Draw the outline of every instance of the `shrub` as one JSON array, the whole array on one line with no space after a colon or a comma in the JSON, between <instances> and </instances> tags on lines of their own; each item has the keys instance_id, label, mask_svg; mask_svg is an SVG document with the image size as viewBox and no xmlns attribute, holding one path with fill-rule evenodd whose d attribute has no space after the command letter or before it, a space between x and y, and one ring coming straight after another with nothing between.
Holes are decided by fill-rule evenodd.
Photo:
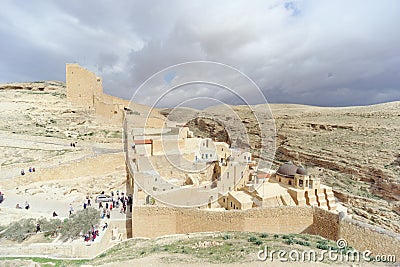
<instances>
[{"instance_id":1,"label":"shrub","mask_svg":"<svg viewBox=\"0 0 400 267\"><path fill-rule=\"evenodd\" d=\"M34 233L35 233L36 227L36 221L32 218L28 218L26 219L22 219L16 222L11 223L4 231L4 232L0 234L0 237L20 242L24 241L28 236Z\"/></svg>"},{"instance_id":2,"label":"shrub","mask_svg":"<svg viewBox=\"0 0 400 267\"><path fill-rule=\"evenodd\" d=\"M259 236L262 238L267 238L268 236L268 234L267 233L263 233Z\"/></svg>"},{"instance_id":3,"label":"shrub","mask_svg":"<svg viewBox=\"0 0 400 267\"><path fill-rule=\"evenodd\" d=\"M88 232L92 226L98 224L100 220L99 212L94 208L91 207L86 209L81 210L72 215L69 219L65 220L60 231L63 239L66 240L71 239L75 239L81 236L81 234Z\"/></svg>"},{"instance_id":4,"label":"shrub","mask_svg":"<svg viewBox=\"0 0 400 267\"><path fill-rule=\"evenodd\" d=\"M290 239L286 239L285 243L289 245L292 245L294 243L293 239L289 238Z\"/></svg>"},{"instance_id":5,"label":"shrub","mask_svg":"<svg viewBox=\"0 0 400 267\"><path fill-rule=\"evenodd\" d=\"M319 249L323 250L327 250L331 247L329 246L327 246L329 245L319 243L316 247Z\"/></svg>"},{"instance_id":6,"label":"shrub","mask_svg":"<svg viewBox=\"0 0 400 267\"><path fill-rule=\"evenodd\" d=\"M56 236L59 232L61 228L62 223L61 220L57 219L52 219L48 220L43 218L41 218L36 222L40 224L41 230L44 234L46 236Z\"/></svg>"},{"instance_id":7,"label":"shrub","mask_svg":"<svg viewBox=\"0 0 400 267\"><path fill-rule=\"evenodd\" d=\"M232 237L228 234L224 235L223 238L222 236L223 240L228 240Z\"/></svg>"},{"instance_id":8,"label":"shrub","mask_svg":"<svg viewBox=\"0 0 400 267\"><path fill-rule=\"evenodd\" d=\"M296 240L295 243L303 246L310 246L311 244L309 242L301 240Z\"/></svg>"},{"instance_id":9,"label":"shrub","mask_svg":"<svg viewBox=\"0 0 400 267\"><path fill-rule=\"evenodd\" d=\"M280 238L279 237L279 234L275 234L272 236L276 239Z\"/></svg>"},{"instance_id":10,"label":"shrub","mask_svg":"<svg viewBox=\"0 0 400 267\"><path fill-rule=\"evenodd\" d=\"M253 236L251 236L250 238L249 236L248 242L256 242L257 240L257 238Z\"/></svg>"},{"instance_id":11,"label":"shrub","mask_svg":"<svg viewBox=\"0 0 400 267\"><path fill-rule=\"evenodd\" d=\"M292 238L288 235L283 235L282 238L285 239L290 239Z\"/></svg>"},{"instance_id":12,"label":"shrub","mask_svg":"<svg viewBox=\"0 0 400 267\"><path fill-rule=\"evenodd\" d=\"M327 240L318 240L317 243L319 244L323 244L325 245L329 242Z\"/></svg>"},{"instance_id":13,"label":"shrub","mask_svg":"<svg viewBox=\"0 0 400 267\"><path fill-rule=\"evenodd\" d=\"M256 240L254 243L259 246L260 245L261 245L264 243L260 240Z\"/></svg>"},{"instance_id":14,"label":"shrub","mask_svg":"<svg viewBox=\"0 0 400 267\"><path fill-rule=\"evenodd\" d=\"M80 237L82 233L85 233L91 229L92 225L98 224L100 220L99 214L97 210L93 208L87 208L89 209L80 210L69 218L62 221L58 219L52 219L48 220L43 218L36 220L32 218L20 220L9 225L0 236L1 237L20 242L24 241L30 235L34 234L36 231L36 224L39 223L41 232L43 232L45 236L56 236L59 232L65 241L69 239L75 239Z\"/></svg>"}]
</instances>

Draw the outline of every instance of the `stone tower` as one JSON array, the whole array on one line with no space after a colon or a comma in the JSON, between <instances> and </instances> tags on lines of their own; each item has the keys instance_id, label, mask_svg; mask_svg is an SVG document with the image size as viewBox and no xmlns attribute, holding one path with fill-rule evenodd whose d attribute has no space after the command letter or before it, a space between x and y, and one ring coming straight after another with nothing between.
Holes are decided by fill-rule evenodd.
<instances>
[{"instance_id":1,"label":"stone tower","mask_svg":"<svg viewBox=\"0 0 400 267\"><path fill-rule=\"evenodd\" d=\"M91 109L95 108L95 97L101 97L103 93L102 80L93 73L80 66L77 64L66 64L66 78L67 100L75 105Z\"/></svg>"}]
</instances>

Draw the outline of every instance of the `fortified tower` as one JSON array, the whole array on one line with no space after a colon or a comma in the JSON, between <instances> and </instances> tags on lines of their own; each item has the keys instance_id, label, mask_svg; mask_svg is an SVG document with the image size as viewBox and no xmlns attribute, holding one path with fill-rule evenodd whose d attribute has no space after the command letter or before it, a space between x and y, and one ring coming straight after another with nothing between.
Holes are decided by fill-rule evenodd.
<instances>
[{"instance_id":1,"label":"fortified tower","mask_svg":"<svg viewBox=\"0 0 400 267\"><path fill-rule=\"evenodd\" d=\"M96 97L101 97L103 93L102 80L93 73L82 67L77 64L66 64L66 78L67 100L75 105L91 109L95 108L95 101Z\"/></svg>"},{"instance_id":2,"label":"fortified tower","mask_svg":"<svg viewBox=\"0 0 400 267\"><path fill-rule=\"evenodd\" d=\"M92 110L97 115L111 122L122 123L123 118L124 108L129 106L129 101L103 93L102 79L92 72L84 68L77 64L66 64L66 78L67 100L76 106L82 107L88 110Z\"/></svg>"}]
</instances>

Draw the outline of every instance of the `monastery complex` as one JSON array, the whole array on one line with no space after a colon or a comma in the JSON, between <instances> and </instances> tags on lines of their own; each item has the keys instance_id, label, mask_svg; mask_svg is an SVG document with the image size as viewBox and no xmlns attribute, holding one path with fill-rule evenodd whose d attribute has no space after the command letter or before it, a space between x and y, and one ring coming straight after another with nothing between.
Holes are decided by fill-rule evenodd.
<instances>
[{"instance_id":1,"label":"monastery complex","mask_svg":"<svg viewBox=\"0 0 400 267\"><path fill-rule=\"evenodd\" d=\"M336 201L331 187L321 184L320 178L310 175L305 168L290 162L285 163L275 170L259 169L257 160L250 152L226 143L196 136L187 125L170 120L161 114L155 109L108 95L103 93L101 78L76 64L66 64L66 77L67 99L75 105L83 107L111 123L119 123L123 128L123 141L126 169L126 193L132 197L132 205L126 214L126 231L128 237L155 237L173 234L186 234L196 232L229 231L242 231L276 233L306 233L320 235L333 241L343 237L356 249L369 249L375 252L398 254L399 239L381 229L353 220Z\"/></svg>"},{"instance_id":2,"label":"monastery complex","mask_svg":"<svg viewBox=\"0 0 400 267\"><path fill-rule=\"evenodd\" d=\"M242 210L260 207L293 206L316 206L329 210L336 210L336 204L331 188L320 184L320 178L309 176L305 169L290 162L284 164L275 172L258 170L257 162L253 159L251 153L242 149L231 147L226 142L215 142L208 138L195 137L188 127L169 120L149 108L112 96L103 93L102 80L93 73L76 64L66 64L66 75L67 99L74 104L92 110L97 114L105 119L124 122L124 137L129 191L133 197L135 205L169 205L181 207L191 207L232 210L230 209Z\"/></svg>"}]
</instances>

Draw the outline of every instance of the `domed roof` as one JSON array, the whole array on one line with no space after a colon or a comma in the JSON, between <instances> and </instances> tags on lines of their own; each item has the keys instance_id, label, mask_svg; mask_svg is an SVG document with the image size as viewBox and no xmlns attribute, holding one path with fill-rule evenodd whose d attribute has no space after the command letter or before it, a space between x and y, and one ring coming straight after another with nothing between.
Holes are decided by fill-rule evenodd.
<instances>
[{"instance_id":1,"label":"domed roof","mask_svg":"<svg viewBox=\"0 0 400 267\"><path fill-rule=\"evenodd\" d=\"M279 175L289 177L294 177L295 173L296 174L298 167L291 162L289 162L284 164L279 167L276 173Z\"/></svg>"},{"instance_id":2,"label":"domed roof","mask_svg":"<svg viewBox=\"0 0 400 267\"><path fill-rule=\"evenodd\" d=\"M296 173L300 175L308 175L307 169L306 171L303 167L299 166L301 167L298 167Z\"/></svg>"}]
</instances>

